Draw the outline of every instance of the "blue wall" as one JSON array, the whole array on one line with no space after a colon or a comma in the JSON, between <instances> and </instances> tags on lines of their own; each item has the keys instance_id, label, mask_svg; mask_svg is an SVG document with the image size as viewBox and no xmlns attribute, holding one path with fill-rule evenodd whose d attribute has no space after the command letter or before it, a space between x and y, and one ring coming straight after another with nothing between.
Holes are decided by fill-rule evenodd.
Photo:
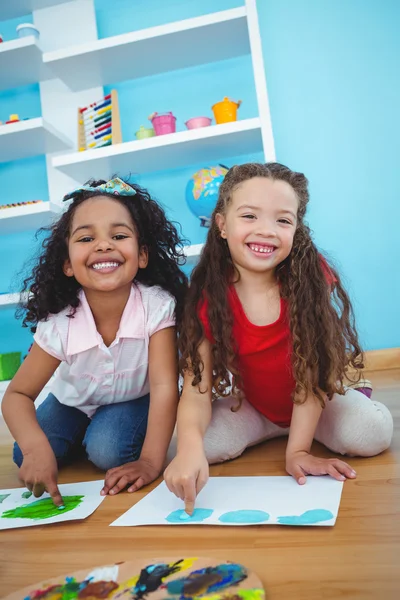
<instances>
[{"instance_id":1,"label":"blue wall","mask_svg":"<svg viewBox=\"0 0 400 600\"><path fill-rule=\"evenodd\" d=\"M258 0L258 7L274 134L278 159L293 168L304 171L311 181L311 202L309 219L319 245L327 251L340 267L353 298L361 338L368 350L400 346L400 278L399 189L397 173L400 156L400 86L399 67L400 45L400 3L396 0L338 0L332 1L308 0Z\"/></svg>"},{"instance_id":2,"label":"blue wall","mask_svg":"<svg viewBox=\"0 0 400 600\"><path fill-rule=\"evenodd\" d=\"M45 156L40 156L6 163L0 163L0 205L39 199L48 201L48 191ZM20 271L25 262L35 251L37 247L33 232L13 234L1 234L0 241L0 253L2 257L0 273L0 293L16 292L20 289L21 277ZM21 119L39 117L41 113L40 93L38 84L0 91L0 120L4 122L9 119L10 114L17 113ZM0 308L0 353L4 352L19 351L26 352L32 340L30 332L21 328L20 322L14 320L14 308ZM0 22L0 31L5 42L12 40L17 38L16 27L19 23L34 22L30 14L16 19Z\"/></svg>"},{"instance_id":3,"label":"blue wall","mask_svg":"<svg viewBox=\"0 0 400 600\"><path fill-rule=\"evenodd\" d=\"M396 258L400 256L400 238L397 225L400 214L400 204L395 196L395 161L399 154L400 129L398 115L400 103L400 85L397 73L400 44L396 24L400 19L400 4L395 0L336 0L332 2L316 0L257 0L272 119L278 160L305 172L310 181L312 198L309 217L317 242L339 265L354 301L361 337L367 349L400 346L400 321L397 312L400 301L400 279ZM258 114L249 56L108 86L118 90L124 141L132 140L139 126L148 124L147 117L152 112L173 111L178 118L177 127L182 131L186 118L200 114L211 115L211 105L226 95L243 100L238 117L249 118ZM95 1L99 38L242 5L240 0L134 0ZM167 208L169 216L182 224L184 234L192 244L203 242L206 233L187 209L184 198L185 184L198 165L189 168L146 175L137 179ZM0 203L48 198L44 156L0 166ZM32 249L33 232L0 238L0 252L7 256L0 273L0 292L19 289L15 275ZM0 93L0 119L5 120L10 112L19 112L24 116L39 116L40 108L38 85ZM2 309L0 313L0 351L26 350L31 336L11 319L12 311ZM259 154L220 160L225 164L263 159ZM17 22L0 23L0 31L10 40Z\"/></svg>"}]
</instances>

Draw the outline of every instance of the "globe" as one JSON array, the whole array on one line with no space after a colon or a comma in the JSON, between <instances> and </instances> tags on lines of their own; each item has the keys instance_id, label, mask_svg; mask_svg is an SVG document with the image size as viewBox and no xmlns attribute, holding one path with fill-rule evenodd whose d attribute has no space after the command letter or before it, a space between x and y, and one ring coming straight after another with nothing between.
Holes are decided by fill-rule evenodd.
<instances>
[{"instance_id":1,"label":"globe","mask_svg":"<svg viewBox=\"0 0 400 600\"><path fill-rule=\"evenodd\" d=\"M193 175L189 180L186 187L186 201L189 208L194 215L199 218L202 226L209 226L210 219L218 198L219 188L229 168L222 165L208 166L197 171Z\"/></svg>"}]
</instances>

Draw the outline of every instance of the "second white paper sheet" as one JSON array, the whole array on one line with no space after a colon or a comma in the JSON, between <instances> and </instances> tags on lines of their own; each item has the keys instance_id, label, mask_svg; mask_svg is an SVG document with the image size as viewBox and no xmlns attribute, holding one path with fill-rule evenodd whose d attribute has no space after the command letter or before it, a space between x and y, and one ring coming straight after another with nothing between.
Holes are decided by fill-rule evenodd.
<instances>
[{"instance_id":1,"label":"second white paper sheet","mask_svg":"<svg viewBox=\"0 0 400 600\"><path fill-rule=\"evenodd\" d=\"M36 498L25 488L20 488L0 490L0 530L51 524L67 521L85 519L95 511L106 497L100 496L100 492L104 485L104 480L67 484L60 484L59 489L64 501L64 509L58 510L54 505L49 495L45 492L40 498Z\"/></svg>"},{"instance_id":2,"label":"second white paper sheet","mask_svg":"<svg viewBox=\"0 0 400 600\"><path fill-rule=\"evenodd\" d=\"M174 496L163 482L144 498L110 525L115 526L166 525L233 525L237 526L278 524L283 525L300 525L331 526L335 524L339 508L343 483L328 477L308 477L305 485L301 486L291 477L215 477L210 479L197 498L193 517L185 518L183 502Z\"/></svg>"}]
</instances>

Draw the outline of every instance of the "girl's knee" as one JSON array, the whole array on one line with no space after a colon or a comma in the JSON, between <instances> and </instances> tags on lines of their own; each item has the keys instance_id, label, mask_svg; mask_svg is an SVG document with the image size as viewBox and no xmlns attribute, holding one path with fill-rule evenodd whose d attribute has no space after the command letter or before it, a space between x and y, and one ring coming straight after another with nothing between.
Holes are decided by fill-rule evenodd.
<instances>
[{"instance_id":1,"label":"girl's knee","mask_svg":"<svg viewBox=\"0 0 400 600\"><path fill-rule=\"evenodd\" d=\"M122 457L117 447L106 443L97 444L89 440L85 447L88 460L94 464L98 468L104 471L106 471L110 469L121 465L129 461L123 461Z\"/></svg>"},{"instance_id":2,"label":"girl's knee","mask_svg":"<svg viewBox=\"0 0 400 600\"><path fill-rule=\"evenodd\" d=\"M236 399L230 397L218 400L213 403L212 420L204 438L204 446L207 459L210 464L222 462L236 458L242 454L245 449L271 437L275 437L281 433L280 428L272 424L251 405L244 399L241 406L238 410L232 411L238 404Z\"/></svg>"},{"instance_id":3,"label":"girl's knee","mask_svg":"<svg viewBox=\"0 0 400 600\"><path fill-rule=\"evenodd\" d=\"M332 400L332 404L329 408L329 414L322 424L320 441L336 452L350 456L371 457L379 454L384 451L390 446L393 434L393 418L387 407L381 403L369 399L361 393L354 390L349 390L344 397L337 397Z\"/></svg>"},{"instance_id":4,"label":"girl's knee","mask_svg":"<svg viewBox=\"0 0 400 600\"><path fill-rule=\"evenodd\" d=\"M84 446L89 461L93 463L98 468L105 471L136 460L140 457L141 447L134 444L135 440L131 440L126 444L113 433L112 435L88 435L84 441Z\"/></svg>"},{"instance_id":5,"label":"girl's knee","mask_svg":"<svg viewBox=\"0 0 400 600\"><path fill-rule=\"evenodd\" d=\"M393 428L394 428L392 415L386 406L380 402L370 401L370 405L368 410L364 410L357 425L358 439L358 447L354 448L355 455L367 457L377 455L388 449L391 443L393 435Z\"/></svg>"}]
</instances>

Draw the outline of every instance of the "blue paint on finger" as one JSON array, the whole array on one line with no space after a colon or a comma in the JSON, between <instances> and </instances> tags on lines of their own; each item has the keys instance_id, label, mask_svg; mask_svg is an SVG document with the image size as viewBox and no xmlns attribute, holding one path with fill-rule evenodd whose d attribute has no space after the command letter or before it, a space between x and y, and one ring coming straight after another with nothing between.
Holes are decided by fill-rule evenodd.
<instances>
[{"instance_id":1,"label":"blue paint on finger","mask_svg":"<svg viewBox=\"0 0 400 600\"><path fill-rule=\"evenodd\" d=\"M334 515L330 511L323 509L313 509L307 511L300 515L284 516L278 517L278 523L284 525L288 525L303 526L312 525L330 520L334 518Z\"/></svg>"},{"instance_id":2,"label":"blue paint on finger","mask_svg":"<svg viewBox=\"0 0 400 600\"><path fill-rule=\"evenodd\" d=\"M233 524L255 524L265 522L269 520L269 514L264 511L258 510L237 510L222 514L219 518L220 523Z\"/></svg>"},{"instance_id":3,"label":"blue paint on finger","mask_svg":"<svg viewBox=\"0 0 400 600\"><path fill-rule=\"evenodd\" d=\"M165 519L170 523L175 523L173 524L182 523L198 523L203 521L210 517L214 511L212 509L196 508L192 515L188 515L183 509L176 510L169 514Z\"/></svg>"}]
</instances>

